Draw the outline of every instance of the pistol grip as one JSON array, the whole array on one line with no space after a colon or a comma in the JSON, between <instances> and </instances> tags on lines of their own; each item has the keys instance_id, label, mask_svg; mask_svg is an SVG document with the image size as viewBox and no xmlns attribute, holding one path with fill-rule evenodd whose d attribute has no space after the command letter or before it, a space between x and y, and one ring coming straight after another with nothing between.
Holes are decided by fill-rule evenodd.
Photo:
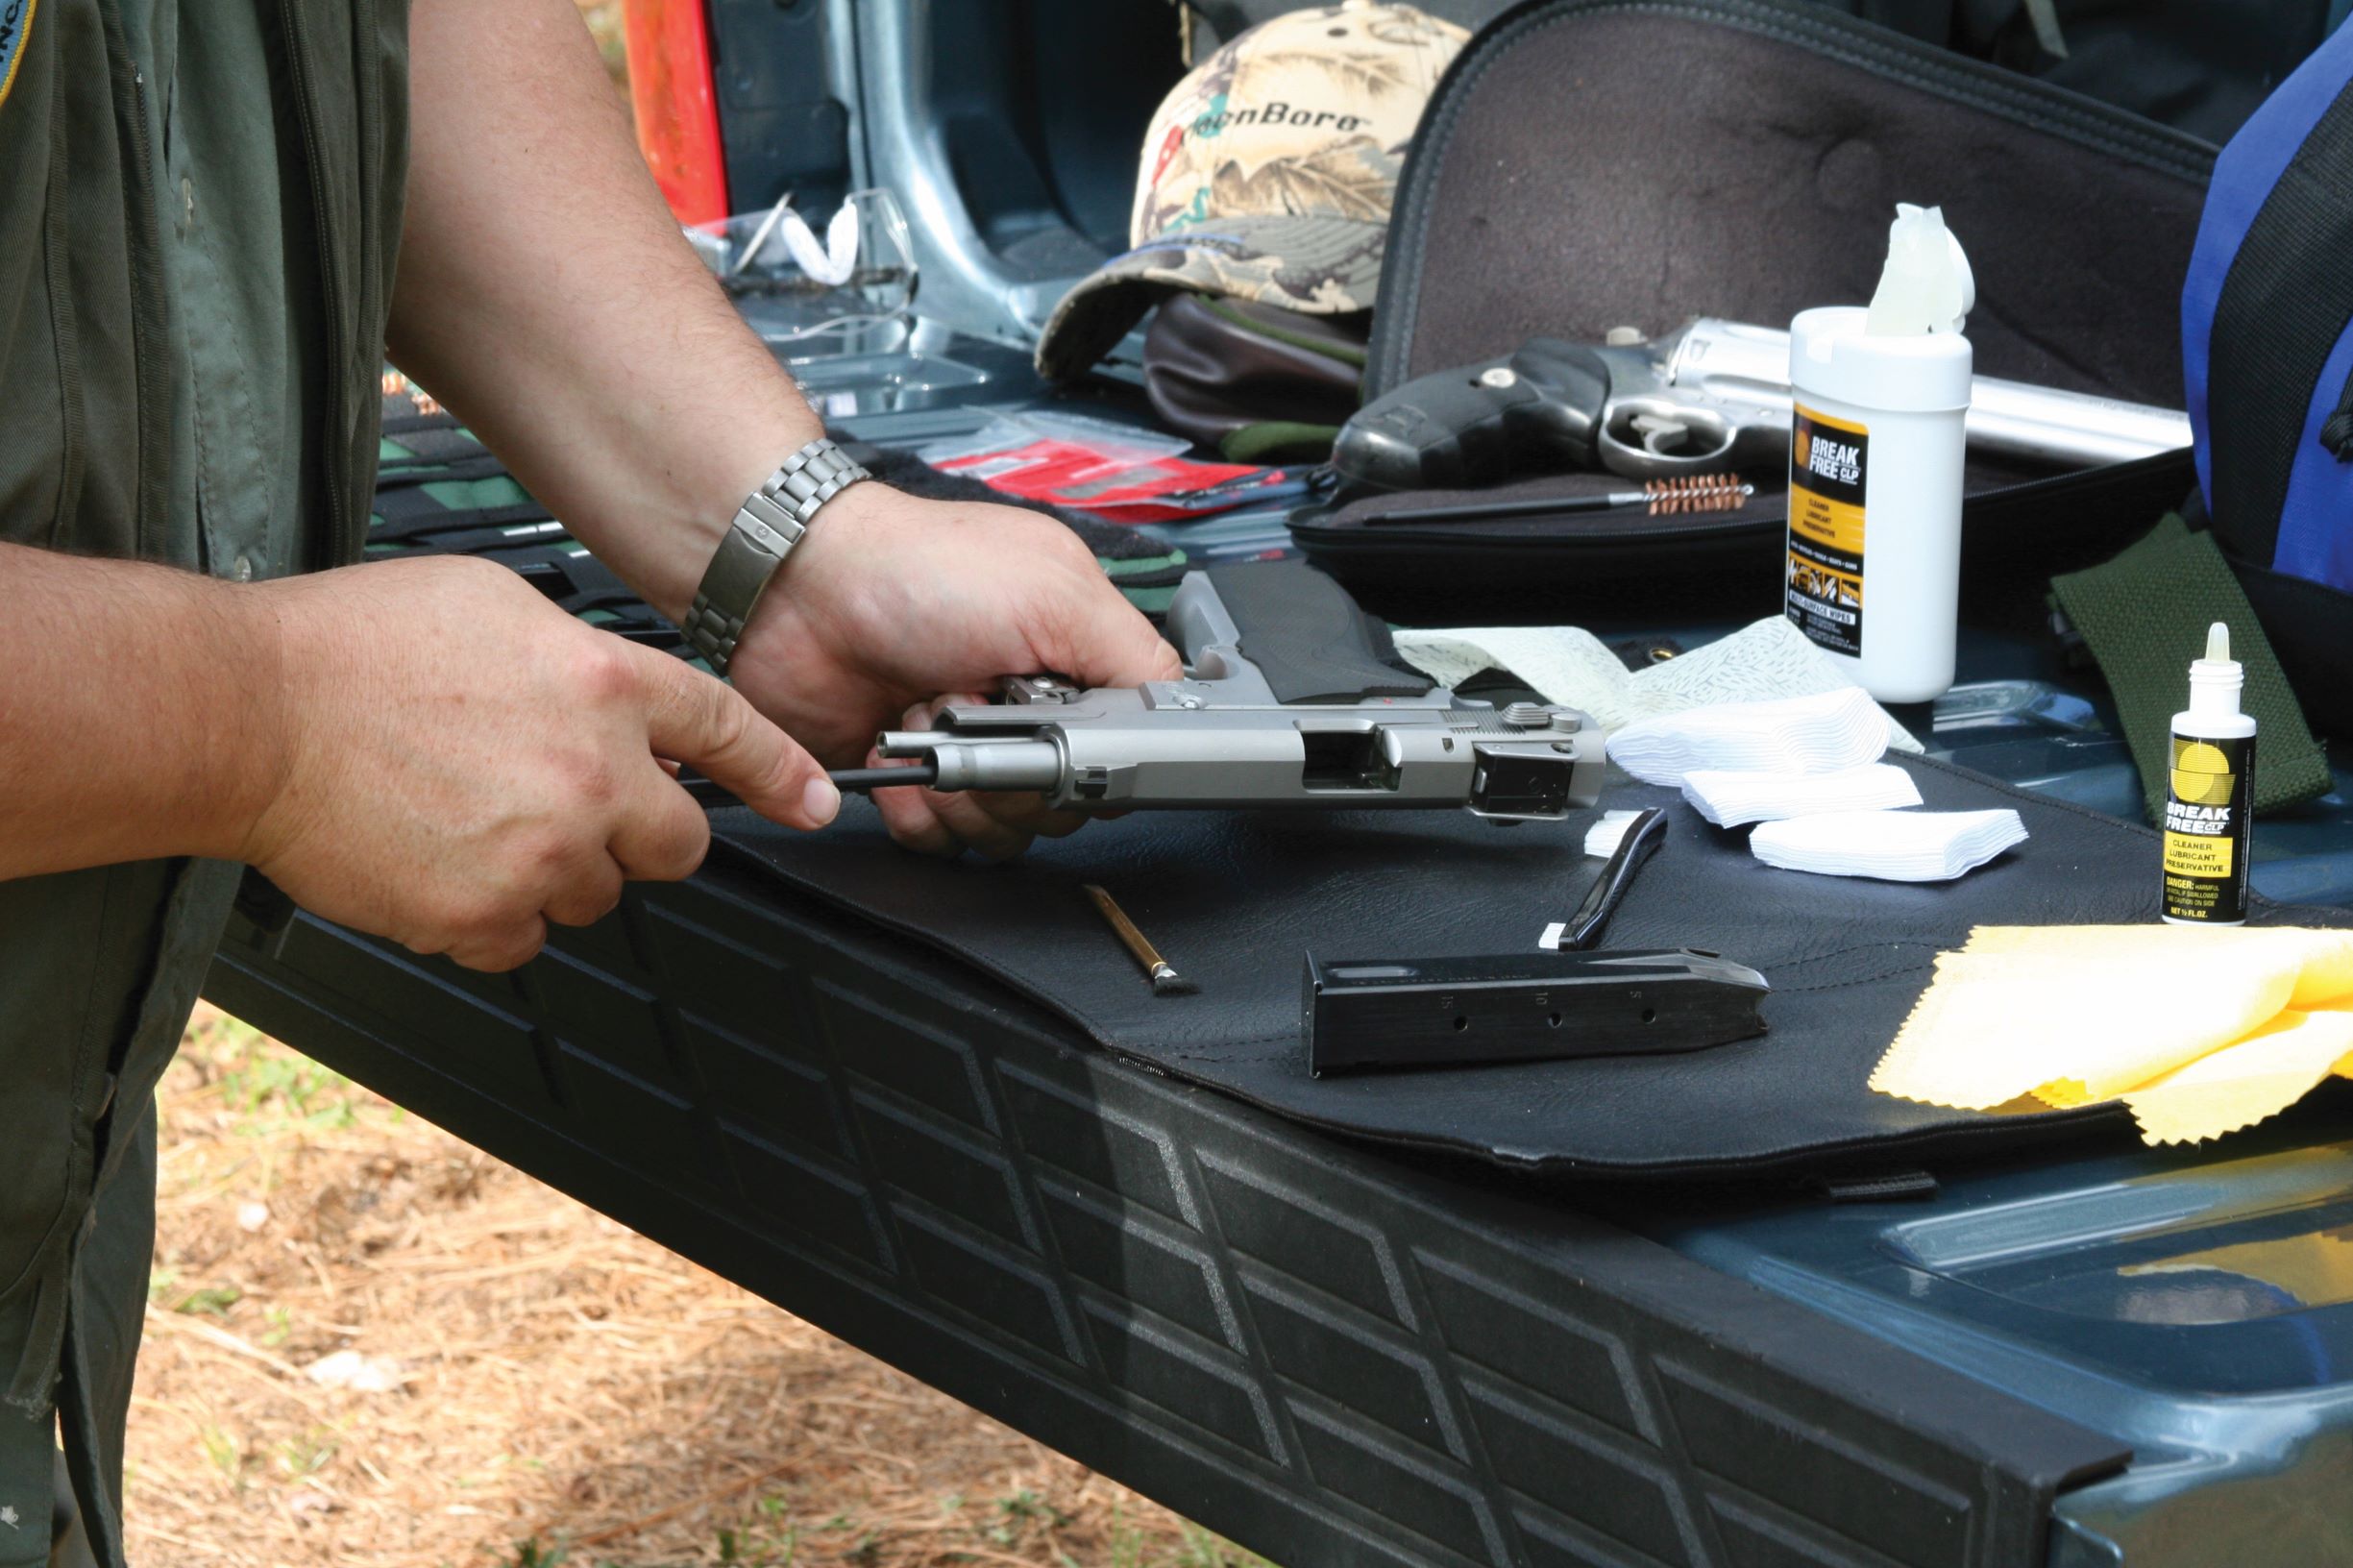
<instances>
[{"instance_id":1,"label":"pistol grip","mask_svg":"<svg viewBox=\"0 0 2353 1568\"><path fill-rule=\"evenodd\" d=\"M1239 634L1239 653L1262 674L1280 702L1348 703L1369 698L1420 696L1432 690L1434 682L1399 665L1386 624L1363 612L1336 582L1301 562L1232 564L1208 568L1207 575Z\"/></svg>"}]
</instances>

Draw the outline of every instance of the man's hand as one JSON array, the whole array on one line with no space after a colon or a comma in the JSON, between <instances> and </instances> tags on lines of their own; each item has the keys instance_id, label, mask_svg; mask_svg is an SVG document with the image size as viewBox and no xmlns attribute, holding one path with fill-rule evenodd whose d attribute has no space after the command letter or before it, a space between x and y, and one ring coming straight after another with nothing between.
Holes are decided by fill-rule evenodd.
<instances>
[{"instance_id":1,"label":"man's hand","mask_svg":"<svg viewBox=\"0 0 2353 1568\"><path fill-rule=\"evenodd\" d=\"M282 651L276 782L246 835L241 855L310 911L479 969L507 969L528 960L546 940L546 922L586 925L615 907L625 878L682 879L701 863L710 837L703 814L663 764L691 764L775 821L797 827L822 826L837 811L840 796L810 757L728 688L674 659L576 623L506 570L474 560L443 558L367 565L243 591L270 600Z\"/></svg>"},{"instance_id":2,"label":"man's hand","mask_svg":"<svg viewBox=\"0 0 2353 1568\"><path fill-rule=\"evenodd\" d=\"M683 239L632 143L625 112L571 0L416 0L411 12L412 159L389 338L393 359L466 422L573 533L667 616L682 616L738 504L785 455L823 431L791 380ZM949 693L992 691L1001 675L1052 670L1088 683L1121 684L1174 674L1177 660L1110 585L1079 541L1053 520L1006 508L915 502L866 481L829 502L763 600L733 661L737 687L832 765L862 762L875 731L929 720L909 710ZM1011 855L1039 831L1066 832L1078 821L1021 803L885 789L873 797L897 837L924 848Z\"/></svg>"},{"instance_id":3,"label":"man's hand","mask_svg":"<svg viewBox=\"0 0 2353 1568\"><path fill-rule=\"evenodd\" d=\"M1049 517L1010 507L917 501L870 480L854 485L823 507L752 616L731 665L736 688L832 766L873 764L872 737L884 728L923 728L944 701L978 701L1003 675L1053 672L1086 685L1130 685L1180 675L1179 656L1112 585L1078 536ZM967 846L993 860L1017 855L1036 835L1065 835L1086 820L1078 814L1046 811L1034 796L988 796L887 788L872 796L895 838L917 848L952 854Z\"/></svg>"}]
</instances>

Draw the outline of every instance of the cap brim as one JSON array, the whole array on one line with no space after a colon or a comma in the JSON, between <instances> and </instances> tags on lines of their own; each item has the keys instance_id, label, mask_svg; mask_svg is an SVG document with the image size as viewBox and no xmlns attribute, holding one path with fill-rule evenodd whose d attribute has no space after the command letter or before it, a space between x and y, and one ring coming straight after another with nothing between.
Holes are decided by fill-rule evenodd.
<instances>
[{"instance_id":1,"label":"cap brim","mask_svg":"<svg viewBox=\"0 0 2353 1568\"><path fill-rule=\"evenodd\" d=\"M1341 313L1371 309L1378 292L1385 226L1365 220L1318 216L1267 215L1231 218L1167 233L1109 261L1076 285L1061 301L1044 328L1036 352L1037 368L1046 379L1066 380L1083 373L1109 353L1161 297L1178 289L1245 299L1309 313Z\"/></svg>"}]
</instances>

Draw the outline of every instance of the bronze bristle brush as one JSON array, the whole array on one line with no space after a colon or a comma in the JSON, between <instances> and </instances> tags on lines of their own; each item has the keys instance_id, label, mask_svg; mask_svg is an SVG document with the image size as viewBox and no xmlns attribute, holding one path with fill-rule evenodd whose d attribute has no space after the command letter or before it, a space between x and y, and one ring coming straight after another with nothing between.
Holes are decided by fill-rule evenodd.
<instances>
[{"instance_id":1,"label":"bronze bristle brush","mask_svg":"<svg viewBox=\"0 0 2353 1568\"><path fill-rule=\"evenodd\" d=\"M1642 507L1653 517L1737 510L1754 494L1754 487L1733 473L1680 476L1645 480L1641 488L1581 496L1532 497L1406 509L1379 514L1366 520L1376 525L1500 519L1524 516L1551 516Z\"/></svg>"}]
</instances>

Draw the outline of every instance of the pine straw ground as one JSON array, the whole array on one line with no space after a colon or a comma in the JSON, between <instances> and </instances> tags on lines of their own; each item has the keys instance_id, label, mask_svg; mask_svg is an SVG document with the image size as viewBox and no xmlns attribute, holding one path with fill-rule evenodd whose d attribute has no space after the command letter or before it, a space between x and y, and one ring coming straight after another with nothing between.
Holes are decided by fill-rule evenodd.
<instances>
[{"instance_id":1,"label":"pine straw ground","mask_svg":"<svg viewBox=\"0 0 2353 1568\"><path fill-rule=\"evenodd\" d=\"M129 1538L135 1560L239 1568L674 1565L724 1562L901 1568L995 1564L1064 1568L1213 1568L1261 1563L1129 1492L797 1320L214 1011L202 1011L163 1089L159 1237L128 1458ZM392 1384L381 1392L322 1384L308 1369L343 1351Z\"/></svg>"}]
</instances>

